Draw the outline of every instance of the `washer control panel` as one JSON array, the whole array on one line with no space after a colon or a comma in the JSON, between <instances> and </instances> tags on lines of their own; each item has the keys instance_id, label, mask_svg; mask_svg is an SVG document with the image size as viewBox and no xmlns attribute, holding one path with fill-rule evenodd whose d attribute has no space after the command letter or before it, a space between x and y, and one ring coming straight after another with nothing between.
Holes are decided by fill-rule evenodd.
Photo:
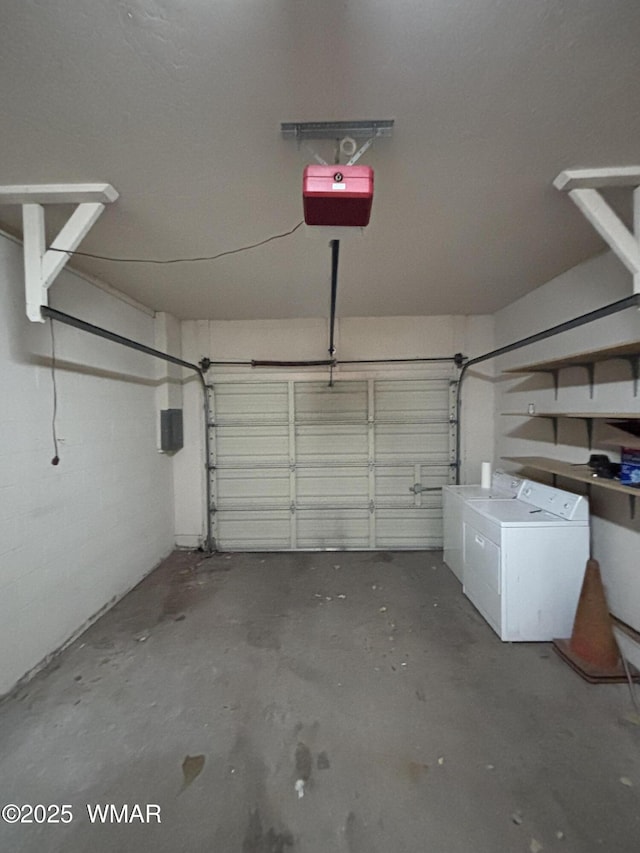
<instances>
[{"instance_id":1,"label":"washer control panel","mask_svg":"<svg viewBox=\"0 0 640 853\"><path fill-rule=\"evenodd\" d=\"M519 496L520 500L532 505L534 509L539 509L568 520L579 521L588 520L589 515L588 500L583 496L553 487L526 480Z\"/></svg>"}]
</instances>

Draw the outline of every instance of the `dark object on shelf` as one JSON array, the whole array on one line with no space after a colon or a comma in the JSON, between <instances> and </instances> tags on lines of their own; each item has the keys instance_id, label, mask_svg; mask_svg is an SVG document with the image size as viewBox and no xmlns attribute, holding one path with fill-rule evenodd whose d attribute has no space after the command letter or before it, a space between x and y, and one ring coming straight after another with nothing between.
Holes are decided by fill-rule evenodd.
<instances>
[{"instance_id":1,"label":"dark object on shelf","mask_svg":"<svg viewBox=\"0 0 640 853\"><path fill-rule=\"evenodd\" d=\"M588 464L595 477L596 476L608 479L613 479L618 477L620 473L621 464L610 461L606 454L591 454Z\"/></svg>"}]
</instances>

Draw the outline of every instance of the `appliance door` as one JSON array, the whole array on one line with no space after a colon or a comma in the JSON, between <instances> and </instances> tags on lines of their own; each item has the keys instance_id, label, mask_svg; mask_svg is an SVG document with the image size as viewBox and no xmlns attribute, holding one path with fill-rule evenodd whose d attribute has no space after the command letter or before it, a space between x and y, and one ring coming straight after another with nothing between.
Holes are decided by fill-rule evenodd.
<instances>
[{"instance_id":1,"label":"appliance door","mask_svg":"<svg viewBox=\"0 0 640 853\"><path fill-rule=\"evenodd\" d=\"M498 528L488 532L486 523L474 526L473 516L465 518L463 547L464 559L464 582L463 591L499 637L502 633L502 605L501 548ZM497 543L491 540L497 538Z\"/></svg>"}]
</instances>

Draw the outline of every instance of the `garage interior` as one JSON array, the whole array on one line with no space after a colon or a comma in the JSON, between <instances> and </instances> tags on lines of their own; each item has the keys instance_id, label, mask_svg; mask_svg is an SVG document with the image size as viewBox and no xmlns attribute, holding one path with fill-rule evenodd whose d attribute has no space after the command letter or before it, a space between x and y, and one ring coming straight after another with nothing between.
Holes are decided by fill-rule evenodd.
<instances>
[{"instance_id":1,"label":"garage interior","mask_svg":"<svg viewBox=\"0 0 640 853\"><path fill-rule=\"evenodd\" d=\"M429 2L393 5L352 0L188 5L164 0L53 4L6 0L0 13L3 147L0 162L0 436L0 776L0 848L15 851L207 850L244 853L420 851L637 851L640 815L639 688L625 682L589 684L556 655L550 636L510 635L473 588L470 546L496 554L500 583L529 559L544 523L567 530L542 503L572 493L586 513L578 561L597 561L623 663L640 668L640 507L636 510L639 435L640 293L640 7L631 0ZM490 469L524 484L513 507L533 490L526 540L491 539L480 506L465 506L461 568L452 560L442 496L451 487L484 484ZM319 162L346 173L352 156L375 173L371 221L366 227L308 226L303 217L303 170ZM566 584L564 555L541 611L552 610ZM120 818L92 821L87 807L113 803Z\"/></svg>"}]
</instances>

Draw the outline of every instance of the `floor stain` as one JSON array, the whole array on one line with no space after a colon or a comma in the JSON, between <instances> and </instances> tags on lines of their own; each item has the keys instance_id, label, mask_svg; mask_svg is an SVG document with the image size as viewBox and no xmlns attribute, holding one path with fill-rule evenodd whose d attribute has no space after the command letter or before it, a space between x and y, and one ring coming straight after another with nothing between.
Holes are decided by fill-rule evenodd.
<instances>
[{"instance_id":1,"label":"floor stain","mask_svg":"<svg viewBox=\"0 0 640 853\"><path fill-rule=\"evenodd\" d=\"M366 830L353 811L348 813L345 823L344 833L347 846L348 853L376 853L376 848L372 842L370 837Z\"/></svg>"},{"instance_id":2,"label":"floor stain","mask_svg":"<svg viewBox=\"0 0 640 853\"><path fill-rule=\"evenodd\" d=\"M265 649L280 650L281 645L279 632L277 626L267 621L268 622L249 622L247 626L247 641L252 647Z\"/></svg>"},{"instance_id":3,"label":"floor stain","mask_svg":"<svg viewBox=\"0 0 640 853\"><path fill-rule=\"evenodd\" d=\"M317 768L321 770L330 769L330 762L327 752L323 751L318 754L317 759Z\"/></svg>"},{"instance_id":4,"label":"floor stain","mask_svg":"<svg viewBox=\"0 0 640 853\"><path fill-rule=\"evenodd\" d=\"M411 761L408 765L408 775L410 780L414 783L418 783L428 771L428 766L427 764Z\"/></svg>"},{"instance_id":5,"label":"floor stain","mask_svg":"<svg viewBox=\"0 0 640 853\"><path fill-rule=\"evenodd\" d=\"M421 702L426 702L426 697L424 692L418 689L415 692L416 698Z\"/></svg>"},{"instance_id":6,"label":"floor stain","mask_svg":"<svg viewBox=\"0 0 640 853\"><path fill-rule=\"evenodd\" d=\"M205 755L199 755L193 756L187 755L184 759L182 765L183 776L184 778L183 785L181 791L183 791L199 776L203 769L205 762Z\"/></svg>"},{"instance_id":7,"label":"floor stain","mask_svg":"<svg viewBox=\"0 0 640 853\"><path fill-rule=\"evenodd\" d=\"M303 742L298 742L296 749L295 756L296 778L307 782L311 776L313 760L309 749Z\"/></svg>"},{"instance_id":8,"label":"floor stain","mask_svg":"<svg viewBox=\"0 0 640 853\"><path fill-rule=\"evenodd\" d=\"M285 853L285 847L292 848L294 843L292 834L286 829L280 832L276 832L273 827L264 832L259 809L255 808L250 814L242 846L242 853Z\"/></svg>"},{"instance_id":9,"label":"floor stain","mask_svg":"<svg viewBox=\"0 0 640 853\"><path fill-rule=\"evenodd\" d=\"M211 598L217 591L211 575L213 564L217 562L214 557L205 559L199 552L176 552L171 558L164 571L153 577L152 581L159 597L160 612L157 618L158 623L171 619L177 621L196 604ZM146 606L144 612L149 612Z\"/></svg>"}]
</instances>

